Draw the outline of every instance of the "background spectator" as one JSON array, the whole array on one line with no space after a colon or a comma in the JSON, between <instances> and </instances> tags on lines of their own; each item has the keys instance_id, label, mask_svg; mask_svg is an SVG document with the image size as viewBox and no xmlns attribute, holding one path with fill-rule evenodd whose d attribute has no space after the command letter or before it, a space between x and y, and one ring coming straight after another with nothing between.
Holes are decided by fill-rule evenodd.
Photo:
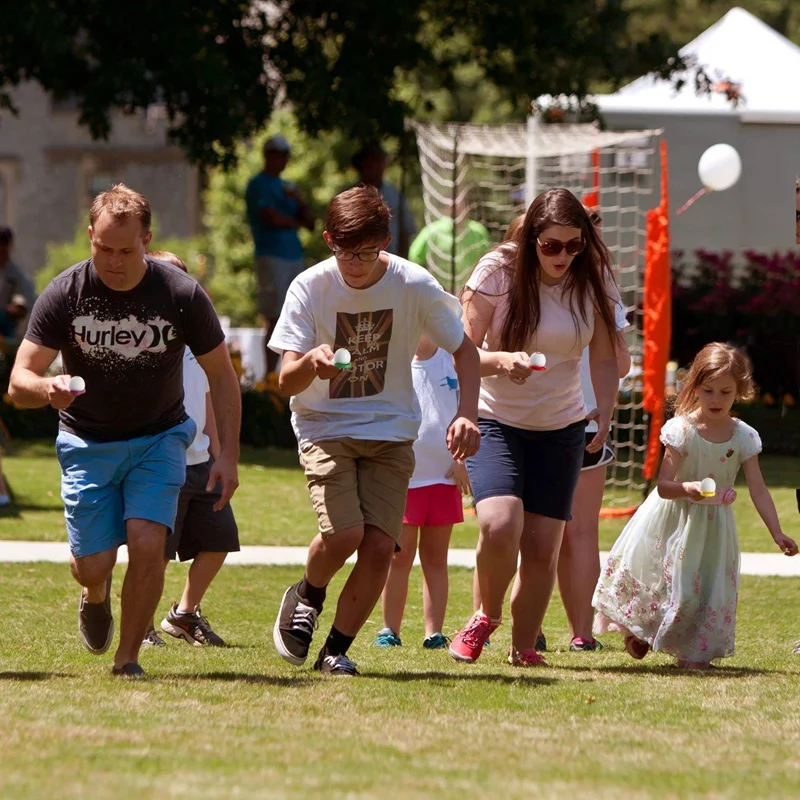
<instances>
[{"instance_id":1,"label":"background spectator","mask_svg":"<svg viewBox=\"0 0 800 800\"><path fill-rule=\"evenodd\" d=\"M353 156L351 163L358 173L360 183L373 186L379 190L391 213L390 228L391 240L385 251L404 257L408 257L410 243L416 233L416 226L405 196L391 183L383 178L387 164L387 154L380 144L374 141L366 144Z\"/></svg>"},{"instance_id":2,"label":"background spectator","mask_svg":"<svg viewBox=\"0 0 800 800\"><path fill-rule=\"evenodd\" d=\"M294 278L305 269L304 253L298 234L300 226L313 232L316 217L295 186L280 177L290 158L291 146L282 134L268 138L264 145L264 170L249 181L245 195L248 220L254 240L258 301L258 307L268 331L267 340L280 314L288 288ZM267 374L274 372L277 365L278 355L266 348Z\"/></svg>"}]
</instances>

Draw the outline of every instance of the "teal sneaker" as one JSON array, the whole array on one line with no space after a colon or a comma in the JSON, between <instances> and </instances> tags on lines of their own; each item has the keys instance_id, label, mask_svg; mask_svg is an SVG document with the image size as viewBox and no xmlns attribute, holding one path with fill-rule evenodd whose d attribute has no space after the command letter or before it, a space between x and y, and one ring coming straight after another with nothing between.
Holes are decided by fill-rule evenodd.
<instances>
[{"instance_id":1,"label":"teal sneaker","mask_svg":"<svg viewBox=\"0 0 800 800\"><path fill-rule=\"evenodd\" d=\"M380 647L384 648L402 646L401 639L389 628L383 628L378 633L376 637L372 642L372 646Z\"/></svg>"},{"instance_id":2,"label":"teal sneaker","mask_svg":"<svg viewBox=\"0 0 800 800\"><path fill-rule=\"evenodd\" d=\"M425 638L423 642L423 648L428 649L447 649L452 640L439 632Z\"/></svg>"},{"instance_id":3,"label":"teal sneaker","mask_svg":"<svg viewBox=\"0 0 800 800\"><path fill-rule=\"evenodd\" d=\"M605 650L603 644L595 639L584 639L577 637L570 642L569 651L574 652L597 652Z\"/></svg>"}]
</instances>

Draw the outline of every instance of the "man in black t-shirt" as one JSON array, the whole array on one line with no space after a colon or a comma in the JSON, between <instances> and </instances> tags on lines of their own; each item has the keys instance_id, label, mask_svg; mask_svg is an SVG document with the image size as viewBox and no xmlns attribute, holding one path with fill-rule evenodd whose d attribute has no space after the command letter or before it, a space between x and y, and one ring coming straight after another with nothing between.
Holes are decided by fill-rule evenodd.
<instances>
[{"instance_id":1,"label":"man in black t-shirt","mask_svg":"<svg viewBox=\"0 0 800 800\"><path fill-rule=\"evenodd\" d=\"M196 431L183 406L182 363L188 345L207 375L218 422L221 451L211 470L209 490L221 483L221 495L216 507L223 508L236 489L241 400L238 384L215 311L203 289L188 275L144 255L151 238L151 214L148 199L121 185L99 195L91 206L89 231L92 257L56 276L37 300L11 376L9 392L16 405L33 408L49 404L59 410L60 428L56 448L62 471L62 490L74 578L84 587L79 604L79 629L88 650L103 654L110 646L114 630L110 601L111 577L119 545L128 543L129 564L122 591L123 625L114 661L113 674L134 677L145 674L138 663L139 648L163 591L165 538L175 521L178 495L185 478L185 453ZM66 375L43 377L60 350ZM71 376L84 378L85 394L69 390Z\"/></svg>"}]
</instances>

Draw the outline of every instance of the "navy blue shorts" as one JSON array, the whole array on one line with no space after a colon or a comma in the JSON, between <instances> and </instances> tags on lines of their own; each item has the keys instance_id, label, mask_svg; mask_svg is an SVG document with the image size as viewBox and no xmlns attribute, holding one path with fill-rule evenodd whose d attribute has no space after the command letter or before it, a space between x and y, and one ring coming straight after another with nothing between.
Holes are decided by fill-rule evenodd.
<instances>
[{"instance_id":1,"label":"navy blue shorts","mask_svg":"<svg viewBox=\"0 0 800 800\"><path fill-rule=\"evenodd\" d=\"M524 511L555 519L569 521L573 496L582 466L586 441L585 431L586 422L582 420L559 430L537 431L518 428L488 419L479 419L479 427L482 435L480 449L476 455L468 459L467 464L475 505L485 499L502 496L514 496L522 499Z\"/></svg>"}]
</instances>

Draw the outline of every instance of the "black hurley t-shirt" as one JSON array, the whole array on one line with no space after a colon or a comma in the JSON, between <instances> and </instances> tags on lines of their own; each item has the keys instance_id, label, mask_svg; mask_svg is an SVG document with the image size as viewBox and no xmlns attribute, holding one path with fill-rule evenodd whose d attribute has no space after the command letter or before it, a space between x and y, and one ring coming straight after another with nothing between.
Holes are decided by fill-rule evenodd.
<instances>
[{"instance_id":1,"label":"black hurley t-shirt","mask_svg":"<svg viewBox=\"0 0 800 800\"><path fill-rule=\"evenodd\" d=\"M65 373L85 378L86 393L76 398L69 408L60 411L60 428L84 438L97 441L115 441L156 434L184 421L182 364L186 345L197 357L209 353L224 341L224 334L209 298L195 279L170 265L148 258L146 272L139 284L129 291L113 291L98 278L91 259L71 267L51 281L35 303L25 338L45 347L61 351Z\"/></svg>"}]
</instances>

